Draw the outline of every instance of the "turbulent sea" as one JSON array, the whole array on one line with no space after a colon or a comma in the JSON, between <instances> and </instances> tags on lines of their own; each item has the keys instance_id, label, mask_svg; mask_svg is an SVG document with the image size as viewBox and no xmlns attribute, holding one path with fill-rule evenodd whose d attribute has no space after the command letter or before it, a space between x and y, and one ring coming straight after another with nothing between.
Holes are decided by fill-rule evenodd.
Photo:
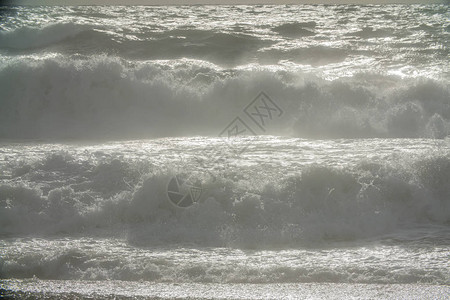
<instances>
[{"instance_id":1,"label":"turbulent sea","mask_svg":"<svg viewBox=\"0 0 450 300\"><path fill-rule=\"evenodd\" d=\"M449 5L331 6L101 6L61 7L0 7L0 296L12 298L184 299L401 298L449 299L450 289L450 18Z\"/></svg>"}]
</instances>

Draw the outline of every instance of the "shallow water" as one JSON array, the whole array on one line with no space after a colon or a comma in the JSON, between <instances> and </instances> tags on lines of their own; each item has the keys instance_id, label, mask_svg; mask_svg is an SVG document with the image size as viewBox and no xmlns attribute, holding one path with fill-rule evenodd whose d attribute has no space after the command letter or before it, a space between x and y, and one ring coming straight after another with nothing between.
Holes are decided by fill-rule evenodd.
<instances>
[{"instance_id":1,"label":"shallow water","mask_svg":"<svg viewBox=\"0 0 450 300\"><path fill-rule=\"evenodd\" d=\"M393 284L388 285L376 284L352 284L316 283L294 284L185 284L167 284L163 283L153 284L138 282L127 282L111 281L107 282L71 281L25 281L12 280L1 282L3 286L8 286L21 291L18 295L35 299L78 299L84 297L92 297L96 299L219 299L335 299L390 299L395 298L446 299L449 292L448 286L418 285L407 284L403 285Z\"/></svg>"}]
</instances>

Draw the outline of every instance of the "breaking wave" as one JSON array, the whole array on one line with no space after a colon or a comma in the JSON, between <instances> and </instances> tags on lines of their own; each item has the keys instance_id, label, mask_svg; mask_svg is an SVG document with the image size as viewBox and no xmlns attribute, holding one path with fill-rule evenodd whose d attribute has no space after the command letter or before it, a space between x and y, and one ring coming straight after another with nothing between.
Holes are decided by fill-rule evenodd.
<instances>
[{"instance_id":1,"label":"breaking wave","mask_svg":"<svg viewBox=\"0 0 450 300\"><path fill-rule=\"evenodd\" d=\"M17 164L13 170L10 183L4 182L0 187L0 235L4 237L28 235L69 235L81 233L126 234L133 245L154 245L194 243L205 246L266 247L306 246L315 243L362 240L391 233L397 230L426 224L447 225L450 221L450 157L439 155L401 164L361 162L354 171L323 166L312 166L304 168L301 174L265 184L252 184L233 175L233 171L214 180L208 179L203 182L204 193L200 202L187 209L175 209L167 200L167 183L176 172L167 167L165 171L142 162L133 163L117 159L101 162L76 160L66 153L53 153L42 160L26 165ZM35 183L25 184L23 180L29 180Z\"/></svg>"},{"instance_id":2,"label":"breaking wave","mask_svg":"<svg viewBox=\"0 0 450 300\"><path fill-rule=\"evenodd\" d=\"M68 60L56 55L52 58L11 60L0 68L0 88L2 92L0 118L0 138L20 139L25 138L64 139L77 138L116 138L205 135L216 135L253 100L259 92L264 91L286 112L267 132L278 135L289 135L312 138L373 137L426 137L443 138L450 135L450 86L445 82L429 79L402 79L398 77L367 73L361 73L351 77L327 81L310 74L282 69L278 71L259 69L222 69L213 64L202 61L185 59L170 61L129 61L113 57L101 56Z\"/></svg>"}]
</instances>

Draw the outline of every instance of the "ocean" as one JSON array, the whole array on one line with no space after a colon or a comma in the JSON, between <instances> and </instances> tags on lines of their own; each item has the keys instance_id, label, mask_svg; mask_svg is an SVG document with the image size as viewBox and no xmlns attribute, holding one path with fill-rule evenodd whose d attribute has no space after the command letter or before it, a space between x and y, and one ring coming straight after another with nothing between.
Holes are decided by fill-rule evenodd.
<instances>
[{"instance_id":1,"label":"ocean","mask_svg":"<svg viewBox=\"0 0 450 300\"><path fill-rule=\"evenodd\" d=\"M222 6L5 6L0 8L0 297L13 299L443 299L450 296L450 18L449 5L226 5Z\"/></svg>"}]
</instances>

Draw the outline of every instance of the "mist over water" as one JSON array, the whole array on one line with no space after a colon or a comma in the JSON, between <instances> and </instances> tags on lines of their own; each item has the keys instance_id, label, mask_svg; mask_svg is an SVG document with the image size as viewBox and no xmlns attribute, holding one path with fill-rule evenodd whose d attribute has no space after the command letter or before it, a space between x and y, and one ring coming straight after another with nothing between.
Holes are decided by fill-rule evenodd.
<instances>
[{"instance_id":1,"label":"mist over water","mask_svg":"<svg viewBox=\"0 0 450 300\"><path fill-rule=\"evenodd\" d=\"M234 287L257 283L267 285L266 297L275 284L308 283L321 284L379 285L383 298L392 295L390 284L407 285L413 299L430 286L430 295L446 294L450 278L448 257L450 213L450 156L449 13L447 5L328 6L328 5L195 6L163 7L112 6L60 7L0 7L0 279L1 289L18 292L56 292L56 297L75 291L84 295L109 292L111 280L128 292L112 291L117 298L138 295L122 286L124 280L139 291L142 281L158 285L159 294L146 290L143 295L159 295L164 299L181 284L193 284L196 288L191 297L201 297L213 284L219 291L222 283ZM191 194L185 208L176 207L168 192L176 189L175 195L193 192L172 179L188 178L198 183L197 198ZM60 291L59 280L64 279L69 289ZM288 296L299 292L288 285ZM86 290L80 289L81 280L86 280ZM336 285L336 295L346 287ZM225 292L210 298L229 297Z\"/></svg>"}]
</instances>

